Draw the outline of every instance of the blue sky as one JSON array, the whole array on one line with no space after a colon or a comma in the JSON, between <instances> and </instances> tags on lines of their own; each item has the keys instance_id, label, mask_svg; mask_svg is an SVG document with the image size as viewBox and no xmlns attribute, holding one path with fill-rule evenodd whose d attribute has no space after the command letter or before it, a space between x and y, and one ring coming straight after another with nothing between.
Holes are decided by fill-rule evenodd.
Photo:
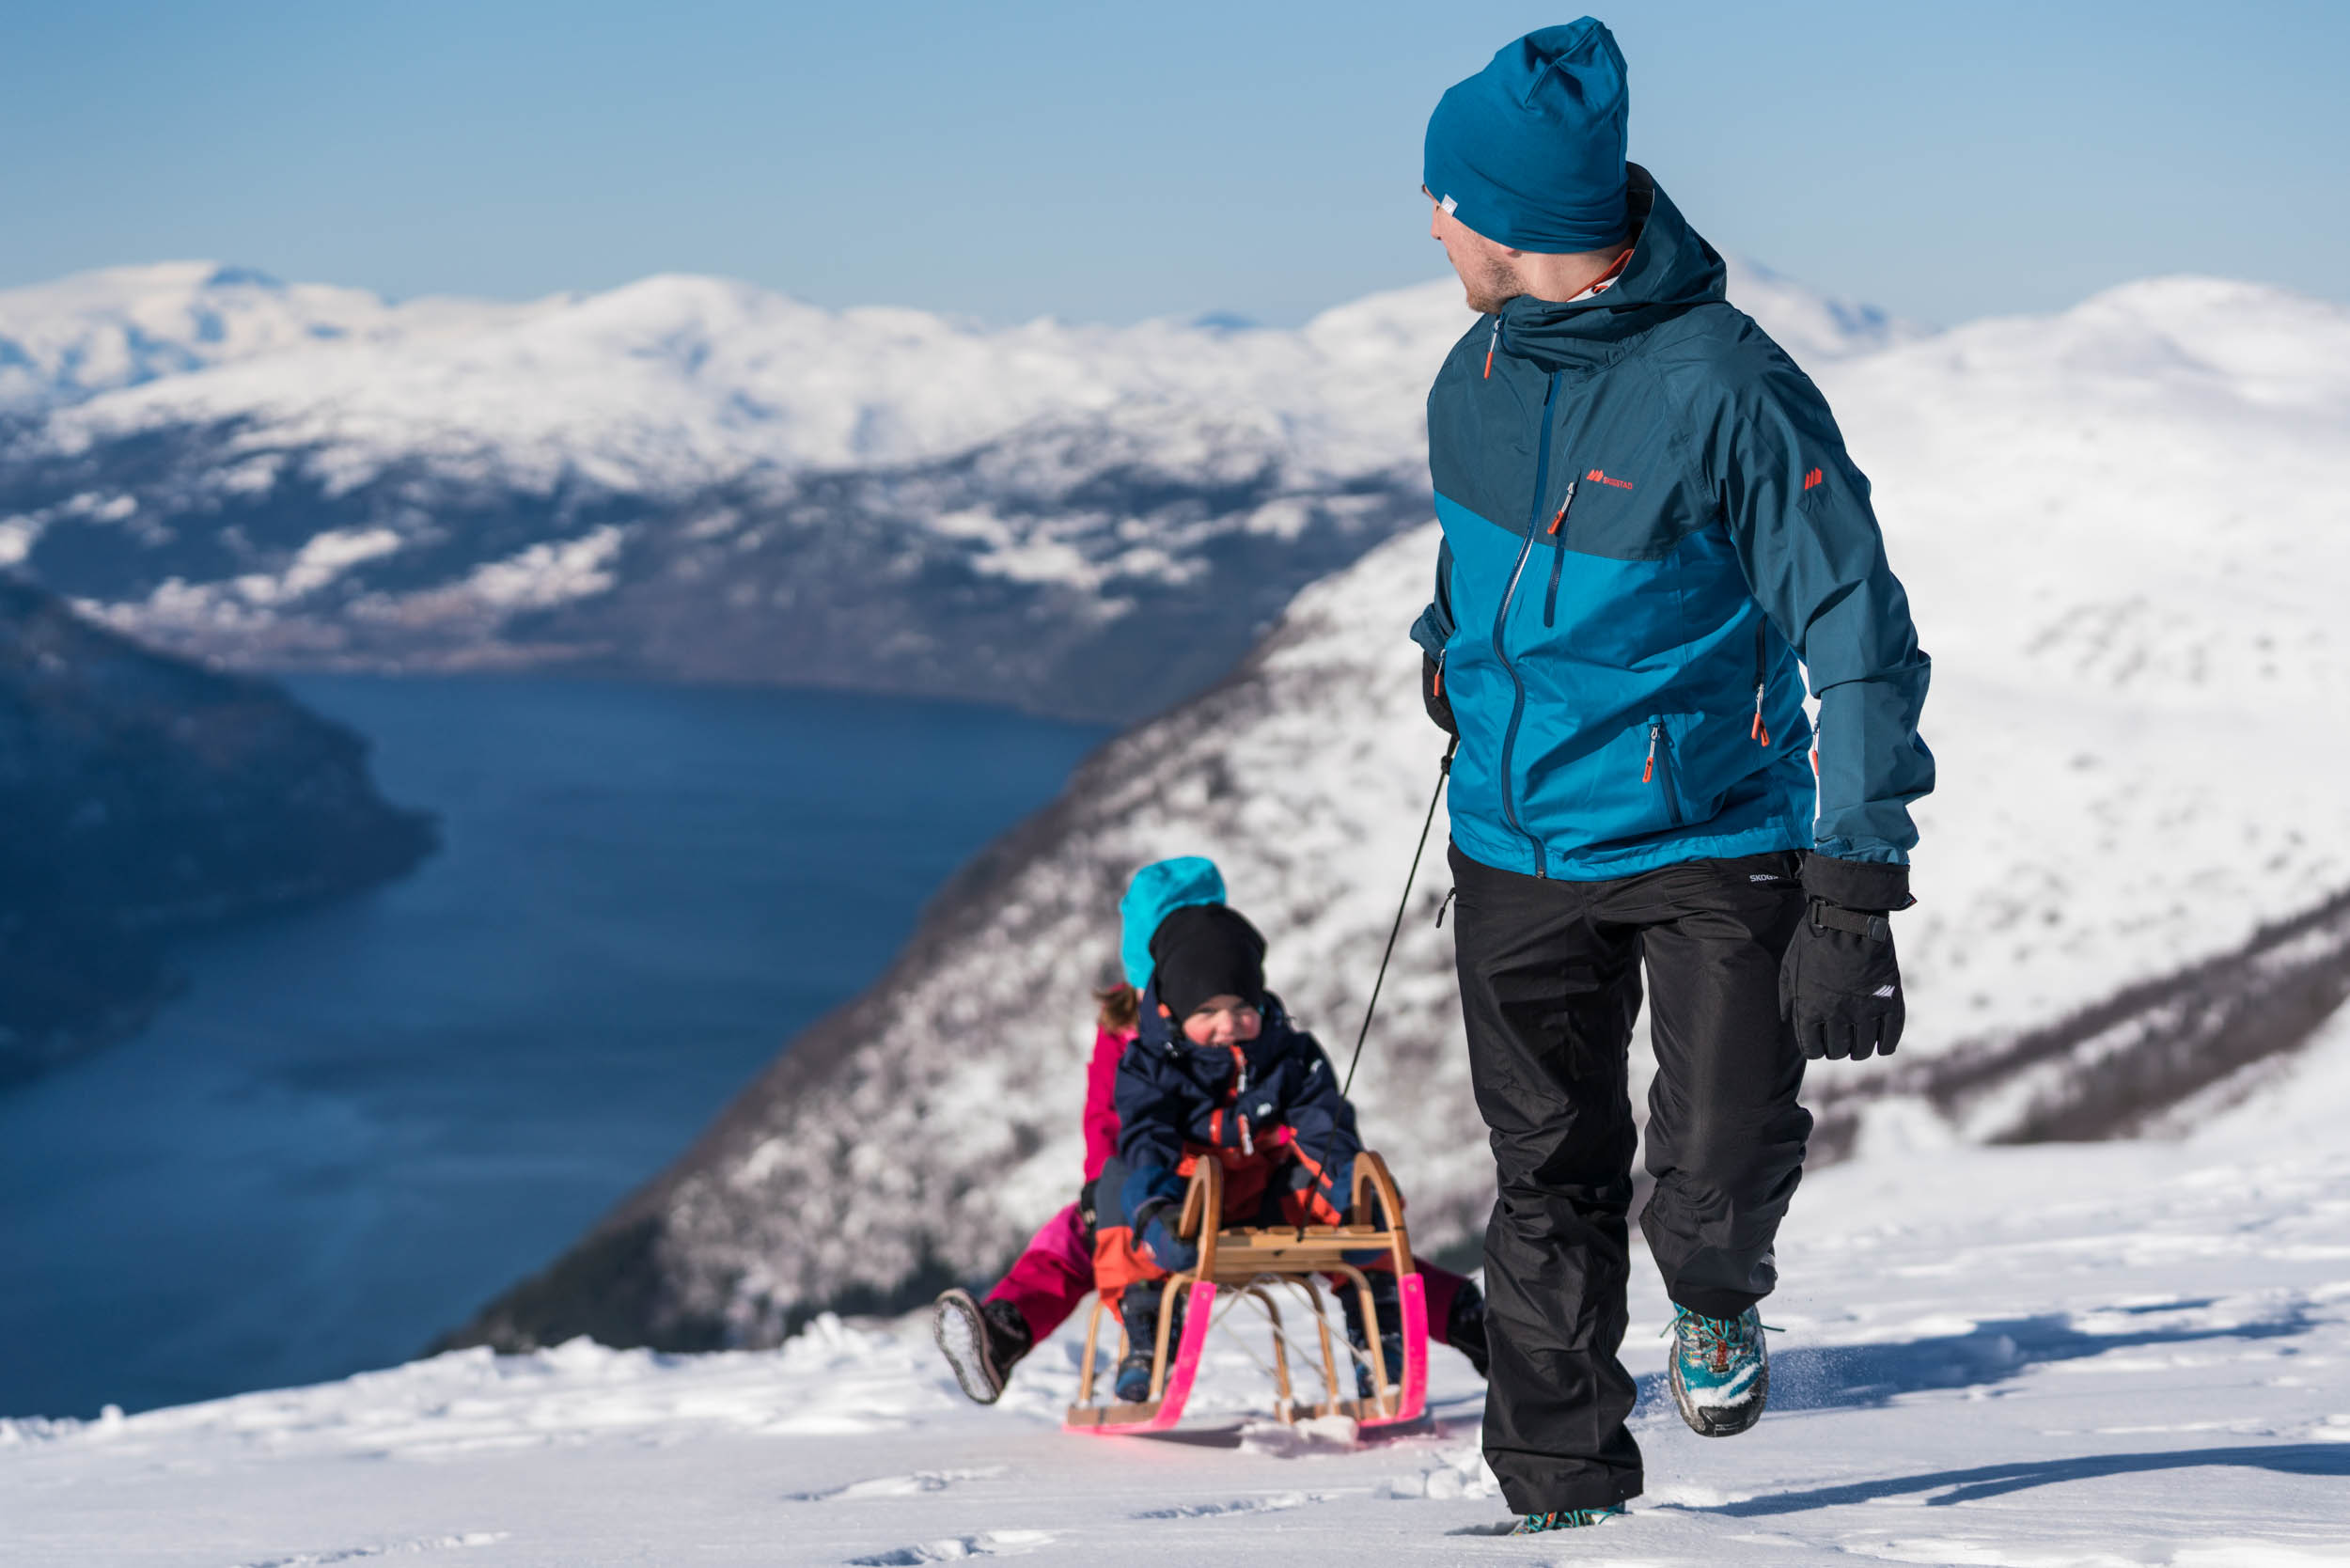
<instances>
[{"instance_id":1,"label":"blue sky","mask_svg":"<svg viewBox=\"0 0 2350 1568\"><path fill-rule=\"evenodd\" d=\"M1578 13L1497 0L997 5L470 2L129 5L14 7L0 60L0 286L108 263L202 256L387 291L524 297L680 270L740 276L824 304L902 303L1002 321L1045 313L1104 321L1227 310L1273 323L1443 270L1417 195L1420 134L1436 96L1514 35ZM1735 4L1663 0L1602 8L1632 63L1632 149L1717 245L1929 322L2067 305L2107 284L2174 270L2218 272L2350 300L2350 99L2337 80L2350 51L2350 5Z\"/></svg>"}]
</instances>

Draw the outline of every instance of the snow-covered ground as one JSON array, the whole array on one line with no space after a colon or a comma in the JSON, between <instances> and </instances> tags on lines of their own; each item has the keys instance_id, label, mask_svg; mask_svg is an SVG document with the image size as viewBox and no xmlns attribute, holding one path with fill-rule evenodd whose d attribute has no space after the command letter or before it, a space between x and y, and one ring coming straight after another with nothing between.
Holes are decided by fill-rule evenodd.
<instances>
[{"instance_id":1,"label":"snow-covered ground","mask_svg":"<svg viewBox=\"0 0 2350 1568\"><path fill-rule=\"evenodd\" d=\"M1426 1432L1357 1445L1339 1434L1303 1439L1249 1414L1265 1390L1246 1349L1221 1348L1180 1439L1103 1439L1062 1435L1057 1420L1074 1386L1075 1324L1023 1365L1001 1406L978 1409L956 1395L921 1321L817 1324L777 1350L673 1357L576 1343L518 1358L473 1350L334 1384L87 1422L0 1421L0 1561L269 1568L418 1557L488 1568L611 1563L907 1564L993 1555L1076 1563L1326 1562L1919 1563L2051 1568L2281 1568L2350 1561L2350 1169L2337 1129L2350 1100L2350 1021L2338 1021L2294 1074L2186 1142L1958 1150L1853 1161L1808 1182L1782 1241L1772 1414L1738 1441L1701 1440L1682 1426L1661 1387L1666 1303L1641 1269L1626 1357L1643 1380L1636 1429L1649 1459L1649 1490L1629 1517L1588 1533L1515 1542L1480 1538L1505 1515L1478 1451L1480 1388L1459 1357L1435 1350L1434 1419Z\"/></svg>"}]
</instances>

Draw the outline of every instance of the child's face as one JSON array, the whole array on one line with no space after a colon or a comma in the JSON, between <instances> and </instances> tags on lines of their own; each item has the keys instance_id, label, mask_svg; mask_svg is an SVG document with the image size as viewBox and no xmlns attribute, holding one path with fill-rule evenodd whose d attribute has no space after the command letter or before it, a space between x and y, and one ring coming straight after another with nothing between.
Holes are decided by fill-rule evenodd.
<instances>
[{"instance_id":1,"label":"child's face","mask_svg":"<svg viewBox=\"0 0 2350 1568\"><path fill-rule=\"evenodd\" d=\"M1191 1043L1201 1045L1226 1046L1256 1040L1261 1029L1261 1015L1257 1008L1235 996L1227 995L1211 998L1184 1018L1182 1030Z\"/></svg>"}]
</instances>

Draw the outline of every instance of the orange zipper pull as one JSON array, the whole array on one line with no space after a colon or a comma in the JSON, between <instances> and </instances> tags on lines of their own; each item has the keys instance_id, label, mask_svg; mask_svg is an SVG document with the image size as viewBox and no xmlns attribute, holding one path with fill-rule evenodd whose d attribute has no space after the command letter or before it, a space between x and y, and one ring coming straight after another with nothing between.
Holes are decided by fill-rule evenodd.
<instances>
[{"instance_id":1,"label":"orange zipper pull","mask_svg":"<svg viewBox=\"0 0 2350 1568\"><path fill-rule=\"evenodd\" d=\"M1649 730L1650 743L1642 778L1644 784L1652 782L1653 777L1653 767L1660 726L1652 724Z\"/></svg>"},{"instance_id":2,"label":"orange zipper pull","mask_svg":"<svg viewBox=\"0 0 2350 1568\"><path fill-rule=\"evenodd\" d=\"M1499 314L1496 312L1483 366L1483 379L1490 379L1501 322Z\"/></svg>"},{"instance_id":3,"label":"orange zipper pull","mask_svg":"<svg viewBox=\"0 0 2350 1568\"><path fill-rule=\"evenodd\" d=\"M1756 691L1756 703L1754 719L1750 730L1750 735L1760 745L1766 747L1770 745L1770 736L1763 720L1765 688L1764 684L1758 684Z\"/></svg>"}]
</instances>

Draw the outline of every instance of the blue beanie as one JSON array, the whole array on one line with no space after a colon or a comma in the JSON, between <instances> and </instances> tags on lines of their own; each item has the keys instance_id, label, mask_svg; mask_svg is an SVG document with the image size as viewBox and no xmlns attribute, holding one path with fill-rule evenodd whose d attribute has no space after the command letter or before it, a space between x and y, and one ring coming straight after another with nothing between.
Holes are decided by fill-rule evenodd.
<instances>
[{"instance_id":1,"label":"blue beanie","mask_svg":"<svg viewBox=\"0 0 2350 1568\"><path fill-rule=\"evenodd\" d=\"M1149 948L1164 917L1176 909L1191 905L1224 904L1227 896L1219 870L1213 861L1201 856L1182 856L1151 863L1137 871L1120 902L1121 931L1121 964L1128 981L1138 990L1148 987L1154 967Z\"/></svg>"},{"instance_id":2,"label":"blue beanie","mask_svg":"<svg viewBox=\"0 0 2350 1568\"><path fill-rule=\"evenodd\" d=\"M1428 191L1468 228L1509 248L1544 254L1576 253L1610 247L1627 239L1626 126L1628 104L1625 60L1606 26L1591 17L1536 31L1499 50L1484 70L1448 89L1430 119L1425 140L1424 182Z\"/></svg>"}]
</instances>

